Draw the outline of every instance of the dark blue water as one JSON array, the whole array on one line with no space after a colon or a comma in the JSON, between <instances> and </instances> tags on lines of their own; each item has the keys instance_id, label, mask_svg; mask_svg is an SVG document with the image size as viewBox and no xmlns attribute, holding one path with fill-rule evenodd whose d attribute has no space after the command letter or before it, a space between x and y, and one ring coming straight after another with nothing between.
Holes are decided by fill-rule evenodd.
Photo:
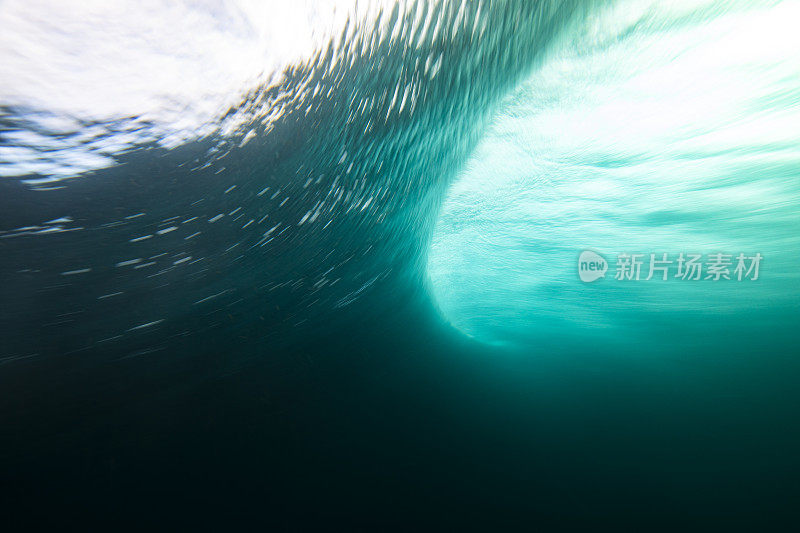
<instances>
[{"instance_id":1,"label":"dark blue water","mask_svg":"<svg viewBox=\"0 0 800 533\"><path fill-rule=\"evenodd\" d=\"M116 88L103 85L94 116L64 109L70 76L48 106L7 89L0 104L0 399L3 506L30 523L245 528L285 530L576 530L580 531L791 530L799 504L798 275L793 269L798 225L797 64L786 19L797 10L789 3L674 5L571 2L414 2L362 14L354 7L340 27L299 59L215 102L223 107L208 115L198 103L180 100L161 114L104 112ZM760 252L766 257L756 282L580 282L575 271L577 255L586 247L606 252ZM215 26L257 33L257 23L208 8ZM720 63L719 49L740 34L761 40ZM34 95L34 70L15 82ZM34 56L25 42L7 49ZM212 59L203 74L214 85Z\"/></svg>"}]
</instances>

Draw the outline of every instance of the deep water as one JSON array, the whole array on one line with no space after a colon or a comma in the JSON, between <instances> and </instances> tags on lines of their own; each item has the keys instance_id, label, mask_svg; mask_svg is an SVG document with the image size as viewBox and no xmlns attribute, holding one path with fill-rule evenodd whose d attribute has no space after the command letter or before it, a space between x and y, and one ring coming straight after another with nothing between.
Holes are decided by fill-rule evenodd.
<instances>
[{"instance_id":1,"label":"deep water","mask_svg":"<svg viewBox=\"0 0 800 533\"><path fill-rule=\"evenodd\" d=\"M18 522L59 524L279 530L363 530L792 531L800 510L798 306L798 131L800 73L793 32L785 23L798 10L793 2L604 3L584 2L417 2L351 11L311 52L225 97L209 116L202 105L179 101L171 112L87 116L0 92L0 416L1 506ZM580 282L576 258L587 247L605 252L761 252L766 258L757 282ZM732 35L749 37L750 45L718 62Z\"/></svg>"}]
</instances>

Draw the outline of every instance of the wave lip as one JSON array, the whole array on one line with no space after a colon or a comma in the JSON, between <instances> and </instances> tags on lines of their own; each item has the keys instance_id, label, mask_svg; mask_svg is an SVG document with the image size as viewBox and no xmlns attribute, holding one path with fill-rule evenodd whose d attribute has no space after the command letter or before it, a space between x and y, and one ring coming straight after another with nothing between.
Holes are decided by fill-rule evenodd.
<instances>
[{"instance_id":1,"label":"wave lip","mask_svg":"<svg viewBox=\"0 0 800 533\"><path fill-rule=\"evenodd\" d=\"M329 33L313 51L303 50L300 62L276 63L283 70L258 74L247 57L232 65L226 64L226 47L215 48L209 67L232 68L242 76L219 76L223 85L196 86L182 68L164 75L188 78L174 93L147 92L125 84L131 64L105 81L142 97L131 111L98 108L86 116L62 107L60 99L38 110L3 95L3 152L14 156L5 160L0 228L5 254L1 272L13 281L3 288L2 300L16 303L0 312L9 355L52 355L70 352L139 353L164 346L179 350L187 336L289 337L351 312L366 297L388 309L411 293L422 295L425 249L433 221L449 180L475 144L491 107L536 59L571 15L574 4L549 2L511 4L418 1L347 11L325 27L341 28L341 33ZM263 47L257 24L233 11L231 24L208 29L209 39L245 39L256 58ZM219 20L201 13L190 16L204 24ZM67 26L55 41L77 38ZM189 56L187 70L194 72L197 57ZM190 8L180 5L174 12L183 17ZM139 20L123 22L137 29Z\"/></svg>"}]
</instances>

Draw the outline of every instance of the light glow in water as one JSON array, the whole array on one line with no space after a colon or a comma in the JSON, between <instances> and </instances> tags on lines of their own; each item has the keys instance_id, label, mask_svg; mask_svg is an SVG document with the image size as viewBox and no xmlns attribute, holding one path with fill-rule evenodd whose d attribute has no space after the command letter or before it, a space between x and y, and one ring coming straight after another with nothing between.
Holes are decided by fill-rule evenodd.
<instances>
[{"instance_id":1,"label":"light glow in water","mask_svg":"<svg viewBox=\"0 0 800 533\"><path fill-rule=\"evenodd\" d=\"M486 135L451 189L437 223L427 264L431 285L444 316L461 330L489 343L560 343L583 338L595 342L658 329L665 343L677 342L662 334L683 322L721 326L721 321L769 307L794 310L775 323L787 324L795 316L800 284L795 264L800 244L800 39L793 22L800 18L800 3L625 2L595 13L580 31L568 32L543 63L500 107ZM590 286L580 283L576 271L577 256L584 249L597 249L613 259L617 253L760 252L765 256L763 279L751 284L688 283L684 281L626 283L609 278Z\"/></svg>"},{"instance_id":2,"label":"light glow in water","mask_svg":"<svg viewBox=\"0 0 800 533\"><path fill-rule=\"evenodd\" d=\"M59 2L50 0L7 1L0 4L0 103L13 115L26 115L24 127L13 133L4 133L6 146L0 146L0 177L23 176L32 173L49 176L32 182L39 185L77 176L84 172L115 165L114 155L149 142L172 148L219 131L227 135L239 129L245 130L254 117L244 112L222 121L228 111L242 104L249 92L282 85L287 68L308 62L325 45L342 37L346 27L352 34L354 25L375 19L393 4L387 0L365 4L350 0L338 0L333 2L232 0L221 2L114 1ZM295 94L276 98L265 112L269 121L278 119Z\"/></svg>"}]
</instances>

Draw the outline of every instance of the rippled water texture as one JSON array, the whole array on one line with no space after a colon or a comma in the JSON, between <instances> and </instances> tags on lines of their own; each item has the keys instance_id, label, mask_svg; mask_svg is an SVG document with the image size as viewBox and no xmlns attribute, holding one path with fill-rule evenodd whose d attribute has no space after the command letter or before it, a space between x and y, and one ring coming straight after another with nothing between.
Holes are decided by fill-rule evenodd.
<instances>
[{"instance_id":1,"label":"rippled water texture","mask_svg":"<svg viewBox=\"0 0 800 533\"><path fill-rule=\"evenodd\" d=\"M760 336L794 327L799 318L800 276L795 266L800 243L800 54L800 40L792 22L800 13L797 3L625 2L594 11L590 22L580 21L550 46L543 62L506 98L449 193L438 220L428 264L434 293L445 315L463 331L488 342L529 345L571 342L628 350L644 342L650 350L671 352L693 349L701 337L717 344L719 352L736 345L741 337L724 334L732 327ZM613 269L604 280L588 286L577 279L577 255L584 249L599 250L612 260L619 253L666 254L674 261L681 252L764 255L763 274L753 283L688 282L679 280L624 283L613 279Z\"/></svg>"},{"instance_id":2,"label":"rippled water texture","mask_svg":"<svg viewBox=\"0 0 800 533\"><path fill-rule=\"evenodd\" d=\"M207 10L180 4L168 7L165 19L126 5L89 4L79 9L59 8L63 31L53 30L43 19L47 12L11 3L1 15L12 25L41 37L37 44L6 34L3 70L14 72L14 83L3 86L3 243L4 301L15 302L3 308L7 357L31 357L86 350L160 351L170 339L221 326L238 310L233 328L257 337L290 330L320 314L333 315L390 277L420 286L427 235L447 184L475 142L492 103L526 70L574 10L566 3L415 3L319 6L314 2L289 8L246 3ZM116 21L110 28L95 22L106 18ZM285 29L300 25L307 34Z\"/></svg>"},{"instance_id":3,"label":"rippled water texture","mask_svg":"<svg viewBox=\"0 0 800 533\"><path fill-rule=\"evenodd\" d=\"M719 530L720 520L753 531L780 531L770 520L797 515L800 427L797 423L800 215L800 6L797 1L511 0L136 2L4 0L0 2L0 423L0 486L14 489L13 503L60 521L87 505L91 515L155 517L154 505L185 523L217 512L294 532L307 522L327 531L422 530L418 517L435 516L440 529L561 529L567 520L580 531ZM613 259L620 253L763 254L758 281L615 280L579 281L577 262L582 249ZM49 502L64 502L65 513L53 512Z\"/></svg>"}]
</instances>

